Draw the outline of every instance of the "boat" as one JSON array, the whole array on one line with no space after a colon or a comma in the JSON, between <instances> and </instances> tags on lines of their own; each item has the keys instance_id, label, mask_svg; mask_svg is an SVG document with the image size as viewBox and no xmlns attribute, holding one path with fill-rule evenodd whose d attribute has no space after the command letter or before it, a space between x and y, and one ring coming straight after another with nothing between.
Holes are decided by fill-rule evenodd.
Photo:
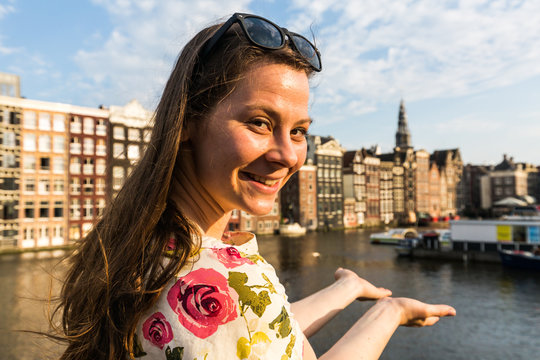
<instances>
[{"instance_id":1,"label":"boat","mask_svg":"<svg viewBox=\"0 0 540 360\"><path fill-rule=\"evenodd\" d=\"M404 239L400 239L397 246L394 248L398 256L402 256L403 257L408 256L412 256L413 251L413 247L414 248L418 246L418 239L416 238L406 238Z\"/></svg>"},{"instance_id":2,"label":"boat","mask_svg":"<svg viewBox=\"0 0 540 360\"><path fill-rule=\"evenodd\" d=\"M540 255L536 255L535 253L527 251L513 250L506 250L502 249L498 251L501 259L502 264L506 266L511 267L527 269L540 270Z\"/></svg>"},{"instance_id":3,"label":"boat","mask_svg":"<svg viewBox=\"0 0 540 360\"><path fill-rule=\"evenodd\" d=\"M305 235L306 231L306 228L297 223L294 223L290 224L281 224L279 228L279 234L285 236L300 236Z\"/></svg>"},{"instance_id":4,"label":"boat","mask_svg":"<svg viewBox=\"0 0 540 360\"><path fill-rule=\"evenodd\" d=\"M414 238L418 238L418 232L413 228L395 228L382 233L375 233L370 235L370 242L373 244L381 244L398 245L399 241L407 238L411 239Z\"/></svg>"}]
</instances>

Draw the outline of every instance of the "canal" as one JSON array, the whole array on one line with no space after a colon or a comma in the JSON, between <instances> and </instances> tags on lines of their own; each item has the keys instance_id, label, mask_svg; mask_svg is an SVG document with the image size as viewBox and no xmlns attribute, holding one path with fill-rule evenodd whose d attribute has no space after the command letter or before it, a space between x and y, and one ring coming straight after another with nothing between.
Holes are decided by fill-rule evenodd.
<instances>
[{"instance_id":1,"label":"canal","mask_svg":"<svg viewBox=\"0 0 540 360\"><path fill-rule=\"evenodd\" d=\"M340 266L353 270L376 285L390 288L396 296L412 297L430 303L446 303L455 307L458 314L455 318L446 318L430 328L400 328L394 335L380 359L538 359L540 322L540 273L506 269L498 264L469 263L397 258L391 246L369 244L369 233L359 230L346 232L312 233L300 238L282 238L278 236L259 237L260 252L276 269L291 301L304 297L332 282L335 269ZM60 346L30 334L11 331L16 328L43 331L47 329L46 312L46 300L51 282L51 274L57 278L63 271L62 265L54 267L59 261L58 254L48 252L28 254L0 256L0 359L53 359L61 350ZM319 356L336 342L373 302L356 302L336 317L309 341ZM53 291L59 285L53 281Z\"/></svg>"}]
</instances>

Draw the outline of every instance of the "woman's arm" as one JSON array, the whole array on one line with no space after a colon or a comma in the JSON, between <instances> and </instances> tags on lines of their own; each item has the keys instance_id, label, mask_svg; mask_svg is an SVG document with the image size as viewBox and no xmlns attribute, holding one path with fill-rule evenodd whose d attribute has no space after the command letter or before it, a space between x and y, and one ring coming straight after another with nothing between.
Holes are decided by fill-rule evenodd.
<instances>
[{"instance_id":1,"label":"woman's arm","mask_svg":"<svg viewBox=\"0 0 540 360\"><path fill-rule=\"evenodd\" d=\"M314 334L340 311L357 299L378 299L392 295L391 291L383 288L378 288L367 281L357 276L354 272L340 268L334 274L336 281L331 285L301 300L291 304L291 308L294 315L306 337L310 337Z\"/></svg>"},{"instance_id":2,"label":"woman's arm","mask_svg":"<svg viewBox=\"0 0 540 360\"><path fill-rule=\"evenodd\" d=\"M416 300L407 298L384 298L379 301L359 319L347 333L326 353L319 360L348 359L378 359L397 327L401 325L418 327L434 325L442 316L453 316L457 313L453 308L447 305L434 305L426 304Z\"/></svg>"}]
</instances>

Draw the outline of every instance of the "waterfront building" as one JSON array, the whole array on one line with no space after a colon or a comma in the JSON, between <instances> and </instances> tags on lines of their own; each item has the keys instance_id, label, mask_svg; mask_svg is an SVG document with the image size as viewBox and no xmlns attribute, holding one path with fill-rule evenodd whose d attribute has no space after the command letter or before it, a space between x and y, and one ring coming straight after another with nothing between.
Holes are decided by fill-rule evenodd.
<instances>
[{"instance_id":1,"label":"waterfront building","mask_svg":"<svg viewBox=\"0 0 540 360\"><path fill-rule=\"evenodd\" d=\"M317 227L317 200L316 174L317 168L312 163L311 159L308 159L304 165L294 174L291 177L285 185L280 191L281 214L284 222L291 223L297 223L309 230L315 230Z\"/></svg>"},{"instance_id":2,"label":"waterfront building","mask_svg":"<svg viewBox=\"0 0 540 360\"><path fill-rule=\"evenodd\" d=\"M259 235L271 234L278 233L280 221L280 196L277 196L274 203L271 211L269 214L257 216L258 215L252 215L244 211L234 210L227 227L231 230L246 231L255 233Z\"/></svg>"},{"instance_id":3,"label":"waterfront building","mask_svg":"<svg viewBox=\"0 0 540 360\"><path fill-rule=\"evenodd\" d=\"M7 97L0 96L0 250L8 248L14 248L18 246L19 228L19 216L18 211L20 204L20 122L22 110L20 105L11 103Z\"/></svg>"},{"instance_id":4,"label":"waterfront building","mask_svg":"<svg viewBox=\"0 0 540 360\"><path fill-rule=\"evenodd\" d=\"M393 193L393 174L394 166L393 162L386 162L380 161L380 165L379 188L380 193L379 197L380 201L380 219L384 224L388 224L394 220Z\"/></svg>"},{"instance_id":5,"label":"waterfront building","mask_svg":"<svg viewBox=\"0 0 540 360\"><path fill-rule=\"evenodd\" d=\"M354 211L356 218L356 225L375 226L379 225L381 221L380 180L380 159L376 157L374 151L363 148L359 150L345 152L343 157L344 165L343 170L344 196L348 203L349 209L352 203L351 199L355 200ZM346 216L350 218L350 208ZM389 185L385 183L385 186Z\"/></svg>"},{"instance_id":6,"label":"waterfront building","mask_svg":"<svg viewBox=\"0 0 540 360\"><path fill-rule=\"evenodd\" d=\"M452 217L458 214L457 202L459 185L463 171L463 164L460 151L457 149L439 150L434 151L429 160L436 164L439 169L441 183L440 184L440 202L441 216L446 217Z\"/></svg>"},{"instance_id":7,"label":"waterfront building","mask_svg":"<svg viewBox=\"0 0 540 360\"><path fill-rule=\"evenodd\" d=\"M415 208L417 213L429 213L430 209L429 176L430 164L429 160L431 155L425 150L418 150L414 152L415 158L415 165L414 169L415 177L414 181L415 183Z\"/></svg>"},{"instance_id":8,"label":"waterfront building","mask_svg":"<svg viewBox=\"0 0 540 360\"><path fill-rule=\"evenodd\" d=\"M111 106L109 112L109 140L107 154L107 198L110 200L114 199L122 187L126 178L128 177L137 161L141 158L147 144L150 140L151 134L151 122L153 114L147 110L136 100L132 100L126 106Z\"/></svg>"},{"instance_id":9,"label":"waterfront building","mask_svg":"<svg viewBox=\"0 0 540 360\"><path fill-rule=\"evenodd\" d=\"M317 225L318 229L343 228L343 189L342 160L345 149L332 137L308 136L308 155L307 160L311 159L312 163L317 166L317 176L316 183L317 197Z\"/></svg>"},{"instance_id":10,"label":"waterfront building","mask_svg":"<svg viewBox=\"0 0 540 360\"><path fill-rule=\"evenodd\" d=\"M524 163L518 163L514 162L513 158L503 154L503 160L485 175L481 179L482 194L481 203L482 208L487 209L491 208L495 203L506 198L523 198L529 196L534 196L536 186L536 178L538 173L538 169L532 165Z\"/></svg>"},{"instance_id":11,"label":"waterfront building","mask_svg":"<svg viewBox=\"0 0 540 360\"><path fill-rule=\"evenodd\" d=\"M78 113L69 114L69 179L68 198L69 208L68 227L70 240L76 240L86 235L97 218L102 215L106 202L106 171L108 130L108 111L103 109L78 109Z\"/></svg>"},{"instance_id":12,"label":"waterfront building","mask_svg":"<svg viewBox=\"0 0 540 360\"><path fill-rule=\"evenodd\" d=\"M488 197L487 192L483 197L482 194L481 179L492 170L492 166L467 164L463 168L463 174L460 183L463 199L462 205L457 209L463 209L463 214L470 217L485 216L488 214L484 211L491 205L483 206L481 200Z\"/></svg>"},{"instance_id":13,"label":"waterfront building","mask_svg":"<svg viewBox=\"0 0 540 360\"><path fill-rule=\"evenodd\" d=\"M412 145L411 136L408 126L407 116L404 101L401 99L398 117L398 129L395 136L396 142L396 147L403 151L408 149L412 149Z\"/></svg>"},{"instance_id":14,"label":"waterfront building","mask_svg":"<svg viewBox=\"0 0 540 360\"><path fill-rule=\"evenodd\" d=\"M439 168L435 162L431 162L429 172L429 210L428 212L433 220L437 219L441 217L441 178Z\"/></svg>"}]
</instances>

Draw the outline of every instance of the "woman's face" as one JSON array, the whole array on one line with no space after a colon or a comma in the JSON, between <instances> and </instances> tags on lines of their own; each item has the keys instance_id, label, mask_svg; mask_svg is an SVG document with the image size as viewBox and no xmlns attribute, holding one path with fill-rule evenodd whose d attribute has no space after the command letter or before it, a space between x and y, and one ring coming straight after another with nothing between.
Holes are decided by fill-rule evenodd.
<instances>
[{"instance_id":1,"label":"woman's face","mask_svg":"<svg viewBox=\"0 0 540 360\"><path fill-rule=\"evenodd\" d=\"M305 135L311 122L308 113L309 86L306 74L284 65L272 64L254 65L233 91L224 101L217 104L204 123L197 127L190 136L194 152L195 168L197 180L203 188L225 212L235 209L240 209L252 214L261 215L269 213L272 209L277 193L294 172L302 166L305 160L307 147Z\"/></svg>"}]
</instances>

